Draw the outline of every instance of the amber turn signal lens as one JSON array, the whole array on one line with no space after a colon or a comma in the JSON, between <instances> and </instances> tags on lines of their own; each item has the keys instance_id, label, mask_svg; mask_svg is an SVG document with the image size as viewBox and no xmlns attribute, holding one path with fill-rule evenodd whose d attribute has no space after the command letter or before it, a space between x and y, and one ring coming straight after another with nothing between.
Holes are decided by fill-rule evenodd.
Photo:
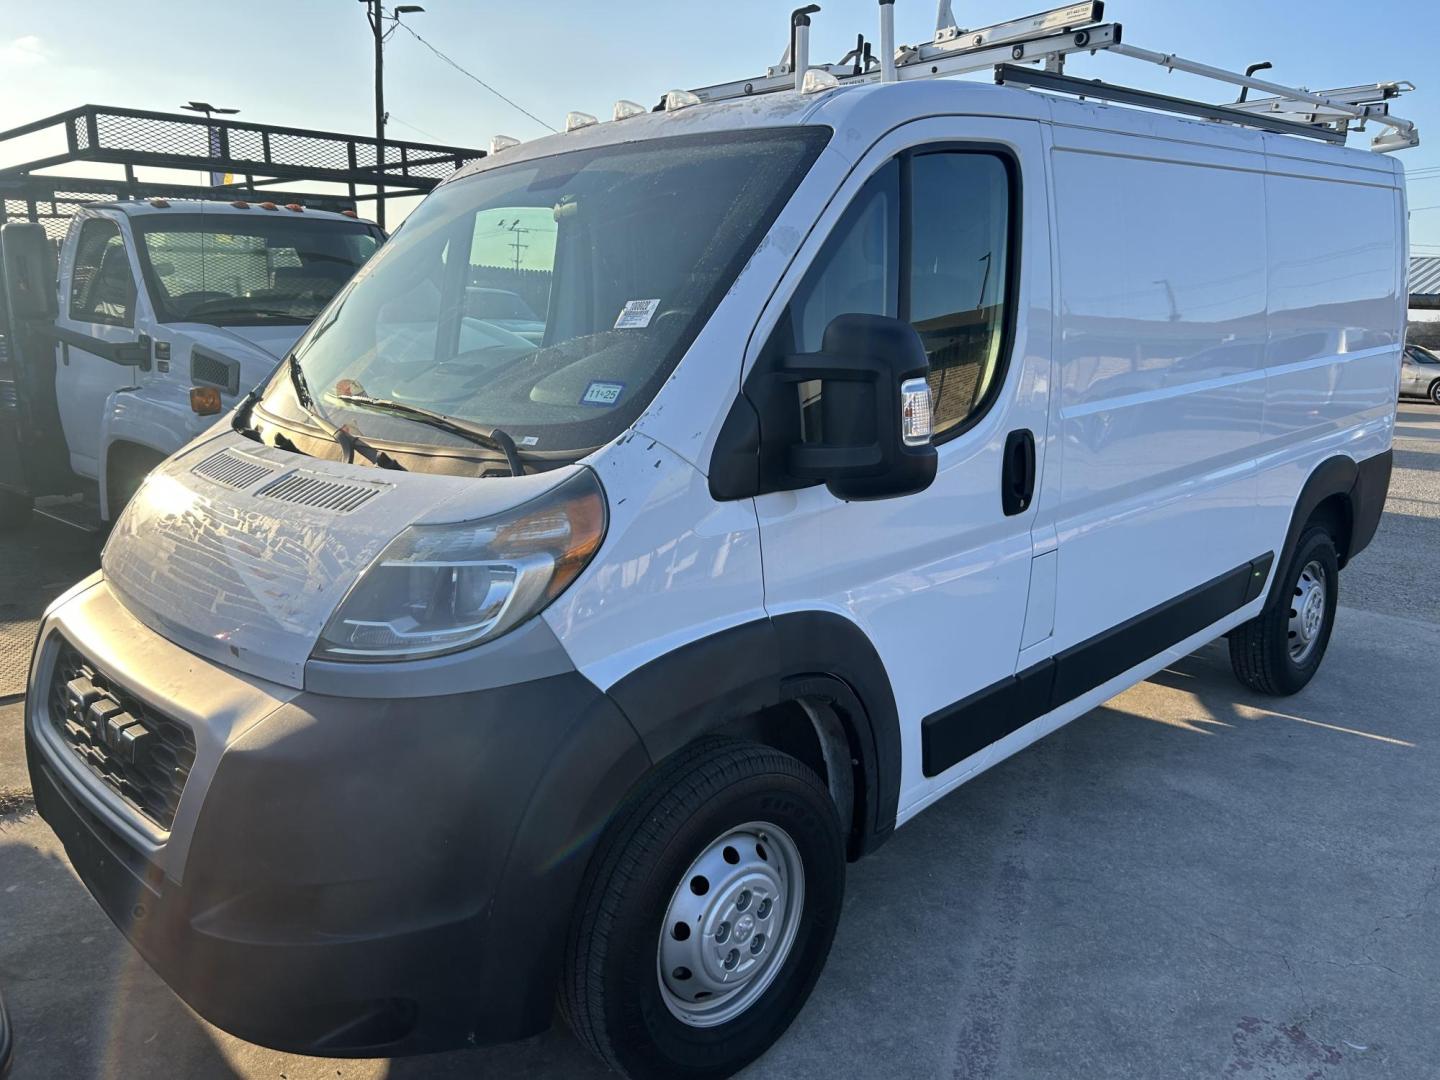
<instances>
[{"instance_id":1,"label":"amber turn signal lens","mask_svg":"<svg viewBox=\"0 0 1440 1080\"><path fill-rule=\"evenodd\" d=\"M222 406L220 391L214 387L192 387L189 392L190 406L197 415L203 416L214 415L221 412Z\"/></svg>"}]
</instances>

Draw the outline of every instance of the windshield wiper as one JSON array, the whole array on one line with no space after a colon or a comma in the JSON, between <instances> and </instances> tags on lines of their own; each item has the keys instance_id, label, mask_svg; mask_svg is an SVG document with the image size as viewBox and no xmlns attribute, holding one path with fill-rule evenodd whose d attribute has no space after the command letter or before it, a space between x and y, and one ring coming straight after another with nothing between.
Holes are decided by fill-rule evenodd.
<instances>
[{"instance_id":1,"label":"windshield wiper","mask_svg":"<svg viewBox=\"0 0 1440 1080\"><path fill-rule=\"evenodd\" d=\"M365 394L336 394L342 401L404 416L466 439L473 443L502 452L512 476L523 475L523 466L513 439L500 428L475 424L419 406L390 399L373 397Z\"/></svg>"},{"instance_id":2,"label":"windshield wiper","mask_svg":"<svg viewBox=\"0 0 1440 1080\"><path fill-rule=\"evenodd\" d=\"M308 315L298 312L273 308L266 308L246 306L220 306L211 309L188 313L183 317L189 321L203 322L216 318L233 318L254 317L292 320L298 323L310 323L318 312Z\"/></svg>"},{"instance_id":3,"label":"windshield wiper","mask_svg":"<svg viewBox=\"0 0 1440 1080\"><path fill-rule=\"evenodd\" d=\"M297 401L314 422L334 441L340 446L346 464L353 464L356 449L377 467L403 471L403 466L385 451L376 449L359 436L330 422L316 407L305 376L295 356L292 352L286 360L289 375Z\"/></svg>"}]
</instances>

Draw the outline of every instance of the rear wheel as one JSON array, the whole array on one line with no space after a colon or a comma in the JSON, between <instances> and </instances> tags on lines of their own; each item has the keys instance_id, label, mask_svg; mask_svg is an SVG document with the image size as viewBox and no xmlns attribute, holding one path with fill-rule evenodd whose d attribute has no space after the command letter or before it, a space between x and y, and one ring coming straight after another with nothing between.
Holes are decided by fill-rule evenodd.
<instances>
[{"instance_id":1,"label":"rear wheel","mask_svg":"<svg viewBox=\"0 0 1440 1080\"><path fill-rule=\"evenodd\" d=\"M1440 405L1440 380L1436 380L1430 387L1428 397L1433 404Z\"/></svg>"},{"instance_id":2,"label":"rear wheel","mask_svg":"<svg viewBox=\"0 0 1440 1080\"><path fill-rule=\"evenodd\" d=\"M1338 598L1338 559L1333 539L1324 525L1310 525L1303 533L1277 600L1258 616L1230 633L1229 646L1233 670L1241 682L1256 692L1279 696L1296 693L1310 681L1321 663L1331 635Z\"/></svg>"},{"instance_id":3,"label":"rear wheel","mask_svg":"<svg viewBox=\"0 0 1440 1080\"><path fill-rule=\"evenodd\" d=\"M805 1002L828 955L843 896L845 857L838 817L823 782L794 757L757 744L711 738L668 761L603 838L584 883L568 943L560 1006L577 1037L612 1068L636 1080L663 1077L728 1077L764 1052L783 1033Z\"/></svg>"}]
</instances>

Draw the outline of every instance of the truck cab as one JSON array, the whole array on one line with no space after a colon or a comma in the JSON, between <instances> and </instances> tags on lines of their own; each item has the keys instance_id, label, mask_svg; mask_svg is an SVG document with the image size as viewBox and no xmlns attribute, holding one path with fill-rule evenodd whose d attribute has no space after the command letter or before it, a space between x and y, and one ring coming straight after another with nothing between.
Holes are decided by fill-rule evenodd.
<instances>
[{"instance_id":1,"label":"truck cab","mask_svg":"<svg viewBox=\"0 0 1440 1080\"><path fill-rule=\"evenodd\" d=\"M78 522L112 521L152 467L200 433L275 367L314 317L376 250L385 237L378 227L351 215L267 202L155 199L91 204L77 211L62 242L50 286L56 293L48 331L31 335L26 347L8 349L8 365L31 367L27 397L52 397L53 402L14 401L48 418L14 441L12 456L45 455L51 460L48 480L30 475L0 475L0 490L8 489L7 524L24 521L24 503L40 496L42 509Z\"/></svg>"}]
</instances>

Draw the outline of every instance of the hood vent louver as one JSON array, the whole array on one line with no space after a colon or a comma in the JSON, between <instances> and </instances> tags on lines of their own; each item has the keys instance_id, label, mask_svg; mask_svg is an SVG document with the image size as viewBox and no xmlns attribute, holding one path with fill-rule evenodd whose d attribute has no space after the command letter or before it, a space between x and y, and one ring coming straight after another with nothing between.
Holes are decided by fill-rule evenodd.
<instances>
[{"instance_id":1,"label":"hood vent louver","mask_svg":"<svg viewBox=\"0 0 1440 1080\"><path fill-rule=\"evenodd\" d=\"M299 471L293 471L272 481L256 492L257 496L341 514L352 512L389 487L381 484L355 484L326 479Z\"/></svg>"},{"instance_id":2,"label":"hood vent louver","mask_svg":"<svg viewBox=\"0 0 1440 1080\"><path fill-rule=\"evenodd\" d=\"M208 457L194 467L192 472L223 486L238 490L245 489L276 472L276 467L254 459L229 449L225 449Z\"/></svg>"}]
</instances>

